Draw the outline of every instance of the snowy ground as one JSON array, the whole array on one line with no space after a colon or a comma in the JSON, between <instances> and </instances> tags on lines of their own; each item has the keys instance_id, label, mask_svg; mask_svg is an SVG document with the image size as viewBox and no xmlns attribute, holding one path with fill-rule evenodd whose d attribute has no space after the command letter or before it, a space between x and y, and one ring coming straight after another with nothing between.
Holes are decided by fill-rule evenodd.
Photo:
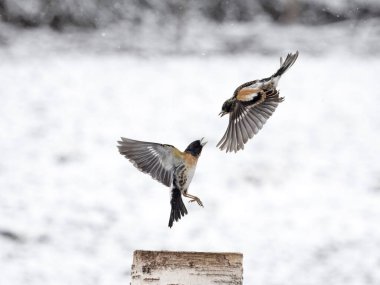
<instances>
[{"instance_id":1,"label":"snowy ground","mask_svg":"<svg viewBox=\"0 0 380 285\"><path fill-rule=\"evenodd\" d=\"M239 83L272 74L279 65L278 56L157 57L140 58L119 54L86 55L74 53L33 57L7 57L2 52L0 70L0 149L0 231L14 233L16 237L0 235L0 285L43 284L129 284L132 253L134 249L212 251L238 251L244 254L244 284L275 284L288 285L322 284L345 285L380 284L380 132L380 114L377 107L380 102L380 58L333 53L320 57L307 56L301 49L298 61L280 82L281 94L287 98L257 136L249 142L245 150L236 154L224 154L214 147L227 126L227 118L218 118L221 105ZM116 142L120 136L172 144L183 150L193 140L205 136L209 142L202 154L190 191L201 198L205 207L188 204L189 214L171 229L167 227L169 215L169 191L165 187L138 171L116 151Z\"/></svg>"}]
</instances>

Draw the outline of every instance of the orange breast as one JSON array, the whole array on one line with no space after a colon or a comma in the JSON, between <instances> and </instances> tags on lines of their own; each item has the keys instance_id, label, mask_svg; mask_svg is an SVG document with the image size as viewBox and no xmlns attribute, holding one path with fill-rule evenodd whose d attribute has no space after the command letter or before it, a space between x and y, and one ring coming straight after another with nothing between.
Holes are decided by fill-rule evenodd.
<instances>
[{"instance_id":1,"label":"orange breast","mask_svg":"<svg viewBox=\"0 0 380 285\"><path fill-rule=\"evenodd\" d=\"M245 87L238 91L238 93L236 97L239 101L248 101L252 100L256 95L257 97L258 92L262 89L254 88Z\"/></svg>"},{"instance_id":2,"label":"orange breast","mask_svg":"<svg viewBox=\"0 0 380 285\"><path fill-rule=\"evenodd\" d=\"M195 166L197 162L198 158L195 157L188 153L185 153L184 156L184 160L187 165L191 167Z\"/></svg>"}]
</instances>

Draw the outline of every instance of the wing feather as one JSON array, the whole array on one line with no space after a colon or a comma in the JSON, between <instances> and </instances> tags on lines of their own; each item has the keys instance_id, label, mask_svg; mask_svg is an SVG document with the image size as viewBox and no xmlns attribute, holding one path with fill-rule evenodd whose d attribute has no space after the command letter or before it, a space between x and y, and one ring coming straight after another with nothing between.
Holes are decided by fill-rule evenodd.
<instances>
[{"instance_id":1,"label":"wing feather","mask_svg":"<svg viewBox=\"0 0 380 285\"><path fill-rule=\"evenodd\" d=\"M243 144L244 144L248 141L249 137L248 129L248 125L246 121L242 119L240 122L243 138Z\"/></svg>"},{"instance_id":2,"label":"wing feather","mask_svg":"<svg viewBox=\"0 0 380 285\"><path fill-rule=\"evenodd\" d=\"M263 90L264 100L256 100L250 104L244 102L236 101L234 109L232 113L230 113L229 123L226 131L222 138L217 145L221 150L226 150L226 152L236 152L239 150L244 148L244 144L248 141L248 138L252 138L255 134L257 134L276 109L279 103L283 101L283 98L279 97L279 92L274 89Z\"/></svg>"},{"instance_id":3,"label":"wing feather","mask_svg":"<svg viewBox=\"0 0 380 285\"><path fill-rule=\"evenodd\" d=\"M232 122L231 129L232 129L231 132L232 138L231 142L232 142L230 145L229 151L234 151L232 150L236 149L237 136L236 131L236 125L237 124L233 123ZM234 114L234 118L233 122L236 118L236 113Z\"/></svg>"},{"instance_id":4,"label":"wing feather","mask_svg":"<svg viewBox=\"0 0 380 285\"><path fill-rule=\"evenodd\" d=\"M243 114L244 110L242 109L241 108L237 114L235 125L236 132L237 134L236 139L237 137L236 144L237 149L244 149L244 142L242 132L243 125L242 127Z\"/></svg>"},{"instance_id":5,"label":"wing feather","mask_svg":"<svg viewBox=\"0 0 380 285\"><path fill-rule=\"evenodd\" d=\"M167 186L170 187L172 183L173 170L178 161L174 154L176 152L180 152L174 146L149 142L138 141L126 138L121 138L121 141L118 141L119 145L118 146L119 152L132 162L134 166L144 173L150 174L153 179L157 180Z\"/></svg>"}]
</instances>

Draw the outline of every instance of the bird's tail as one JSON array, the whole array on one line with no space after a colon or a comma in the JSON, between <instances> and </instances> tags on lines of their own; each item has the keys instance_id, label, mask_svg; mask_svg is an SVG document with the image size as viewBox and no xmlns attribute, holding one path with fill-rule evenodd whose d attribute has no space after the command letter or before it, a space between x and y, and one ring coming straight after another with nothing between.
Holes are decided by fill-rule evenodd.
<instances>
[{"instance_id":1,"label":"bird's tail","mask_svg":"<svg viewBox=\"0 0 380 285\"><path fill-rule=\"evenodd\" d=\"M171 205L171 209L169 221L168 227L169 225L170 229L173 225L173 221L177 221L182 218L181 217L186 215L188 213L181 196L181 191L174 184L172 189L171 196L171 202L170 200Z\"/></svg>"},{"instance_id":2,"label":"bird's tail","mask_svg":"<svg viewBox=\"0 0 380 285\"><path fill-rule=\"evenodd\" d=\"M272 78L278 77L285 73L294 63L298 57L298 51L297 51L293 54L289 53L284 62L281 57L280 60L280 67L276 73L272 75Z\"/></svg>"}]
</instances>

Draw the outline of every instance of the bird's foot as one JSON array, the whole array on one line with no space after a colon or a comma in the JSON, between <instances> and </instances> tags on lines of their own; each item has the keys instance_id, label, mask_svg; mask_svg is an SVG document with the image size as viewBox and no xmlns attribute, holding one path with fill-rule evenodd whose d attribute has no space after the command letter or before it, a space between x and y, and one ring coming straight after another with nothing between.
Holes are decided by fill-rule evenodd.
<instances>
[{"instance_id":1,"label":"bird's foot","mask_svg":"<svg viewBox=\"0 0 380 285\"><path fill-rule=\"evenodd\" d=\"M195 202L197 202L199 206L204 207L202 201L198 198L196 197L192 199L188 202L190 203Z\"/></svg>"}]
</instances>

